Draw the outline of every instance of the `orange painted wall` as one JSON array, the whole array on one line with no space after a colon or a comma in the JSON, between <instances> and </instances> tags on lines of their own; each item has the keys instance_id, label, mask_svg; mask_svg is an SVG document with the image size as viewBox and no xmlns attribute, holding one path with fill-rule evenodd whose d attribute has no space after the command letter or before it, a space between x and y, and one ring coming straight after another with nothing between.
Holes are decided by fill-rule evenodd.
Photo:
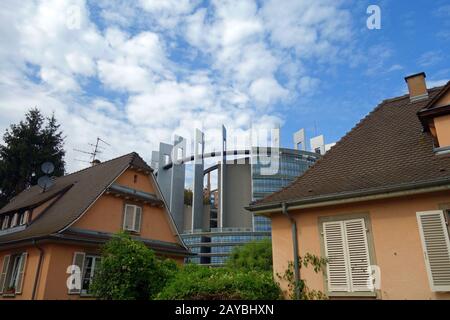
<instances>
[{"instance_id":1,"label":"orange painted wall","mask_svg":"<svg viewBox=\"0 0 450 320\"><path fill-rule=\"evenodd\" d=\"M39 259L39 253L37 249L32 247L28 248L19 248L15 249L7 250L0 252L0 268L2 268L3 260L4 256L10 254L8 255L18 254L24 252L28 252L27 262L25 268L23 287L22 293L17 295L13 298L4 298L0 297L0 299L4 299L6 300L10 299L21 300L30 300L32 296L32 292L33 288L36 271L36 267Z\"/></svg>"},{"instance_id":2,"label":"orange painted wall","mask_svg":"<svg viewBox=\"0 0 450 320\"><path fill-rule=\"evenodd\" d=\"M436 107L449 105L450 103L450 92L446 92L438 101L436 101L435 105Z\"/></svg>"},{"instance_id":3,"label":"orange painted wall","mask_svg":"<svg viewBox=\"0 0 450 320\"><path fill-rule=\"evenodd\" d=\"M446 147L450 146L450 115L447 115L435 118L434 119L434 123L436 131L436 133L440 148L441 147Z\"/></svg>"},{"instance_id":4,"label":"orange painted wall","mask_svg":"<svg viewBox=\"0 0 450 320\"><path fill-rule=\"evenodd\" d=\"M323 208L296 210L291 213L297 221L298 227L299 255L303 255L308 252L318 255L325 255L321 251L321 237L319 233L318 222L319 217L365 213L369 213L373 234L376 264L381 268L381 285L380 298L385 299L450 299L450 293L434 293L430 290L416 216L416 212L439 209L441 205L447 204L450 209L450 195L449 192L374 201ZM292 245L290 223L284 215L274 214L272 221L272 233L274 264L274 273L282 273L286 268L287 262L293 260ZM324 291L324 279L322 274L316 274L310 269L301 269L302 278L306 279L308 287Z\"/></svg>"},{"instance_id":5,"label":"orange painted wall","mask_svg":"<svg viewBox=\"0 0 450 320\"><path fill-rule=\"evenodd\" d=\"M78 294L68 294L66 282L68 278L67 268L72 264L74 252L83 252L95 255L100 253L97 247L87 247L75 245L50 243L40 245L44 252L39 281L36 290L36 299L41 300L63 300L86 299L90 299L90 297L83 297ZM0 296L0 299L27 300L31 299L39 258L39 251L31 246L13 250L0 252L0 261L3 261L3 255L22 252L28 252L28 256L22 293L10 298L4 298ZM167 256L180 264L184 261L182 257Z\"/></svg>"},{"instance_id":6,"label":"orange painted wall","mask_svg":"<svg viewBox=\"0 0 450 320\"><path fill-rule=\"evenodd\" d=\"M85 229L116 233L122 230L123 222L124 205L127 203L134 204L133 202L129 202L124 199L104 194L72 227ZM169 218L164 208L162 208L135 203L143 208L142 215L140 237L170 242L176 243L177 239L169 224ZM127 170L122 176L118 178L116 182L122 185L128 186L146 192L155 192L152 183L149 177L131 170ZM133 182L134 174L139 174L138 181L135 185Z\"/></svg>"}]
</instances>

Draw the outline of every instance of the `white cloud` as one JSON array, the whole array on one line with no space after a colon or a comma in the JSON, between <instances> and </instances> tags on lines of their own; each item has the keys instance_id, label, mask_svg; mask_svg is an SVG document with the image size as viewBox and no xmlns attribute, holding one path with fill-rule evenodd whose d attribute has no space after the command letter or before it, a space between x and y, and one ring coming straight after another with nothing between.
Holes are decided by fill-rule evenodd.
<instances>
[{"instance_id":1,"label":"white cloud","mask_svg":"<svg viewBox=\"0 0 450 320\"><path fill-rule=\"evenodd\" d=\"M273 104L282 104L296 95L311 95L317 90L319 80L309 74L303 63L308 59L331 62L339 52L341 43L345 43L350 37L348 13L329 1L285 1L282 6L274 0L258 4L254 0L230 1L211 1L209 8L204 8L201 1L187 0L142 0L137 3L122 1L102 1L87 3L83 0L59 1L55 0L29 1L25 2L4 1L0 13L1 42L0 55L0 110L4 116L0 120L0 130L21 119L28 108L38 106L47 115L54 111L67 137L67 160L71 171L86 165L73 160L81 156L73 152L73 147L82 148L99 135L112 145L104 155L104 159L137 150L147 159L160 141L169 142L175 132L187 135L196 127L203 128L212 147L219 141L221 125L225 124L230 132L243 133L251 126L270 128L284 122L281 116L269 113ZM68 8L80 8L81 18L80 29L68 28Z\"/></svg>"}]
</instances>

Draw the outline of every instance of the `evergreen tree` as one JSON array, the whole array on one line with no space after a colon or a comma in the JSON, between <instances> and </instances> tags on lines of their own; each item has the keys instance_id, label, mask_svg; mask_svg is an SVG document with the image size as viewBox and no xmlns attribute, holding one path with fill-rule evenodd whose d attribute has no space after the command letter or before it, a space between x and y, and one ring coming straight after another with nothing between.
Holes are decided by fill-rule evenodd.
<instances>
[{"instance_id":1,"label":"evergreen tree","mask_svg":"<svg viewBox=\"0 0 450 320\"><path fill-rule=\"evenodd\" d=\"M65 165L64 158L65 152L63 148L64 140L63 133L59 130L60 126L54 116L45 119L38 109L35 108L28 111L25 116L25 120L17 124L13 124L6 131L3 137L4 145L0 145L0 207L2 207L15 196L30 186L37 184L37 179L45 174L41 171L41 165L45 162L50 162L54 164L55 168L52 176L62 176L65 172Z\"/></svg>"}]
</instances>

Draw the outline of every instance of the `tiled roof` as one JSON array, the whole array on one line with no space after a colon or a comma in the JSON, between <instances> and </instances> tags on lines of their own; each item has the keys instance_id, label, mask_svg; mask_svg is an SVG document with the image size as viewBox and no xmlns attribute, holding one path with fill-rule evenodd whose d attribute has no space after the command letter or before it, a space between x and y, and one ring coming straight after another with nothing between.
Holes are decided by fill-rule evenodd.
<instances>
[{"instance_id":1,"label":"tiled roof","mask_svg":"<svg viewBox=\"0 0 450 320\"><path fill-rule=\"evenodd\" d=\"M424 133L416 112L422 109L437 95L446 87L439 87L429 90L429 98L411 103L408 95L395 98L384 101L362 120L304 174L285 188L266 197L251 205L250 210L264 209L270 206L284 202L304 201L319 202L334 196L351 197L364 192L369 193L380 193L390 188L424 185L438 182L450 184L450 155L437 155L433 150L432 138L429 133Z\"/></svg>"},{"instance_id":2,"label":"tiled roof","mask_svg":"<svg viewBox=\"0 0 450 320\"><path fill-rule=\"evenodd\" d=\"M138 154L133 152L129 154L110 160L54 180L54 185L45 192L38 186L34 186L16 196L13 200L0 210L0 214L11 212L24 208L34 207L58 195L61 197L56 201L32 222L25 230L0 236L0 243L45 236L59 232L71 224L85 212L95 201L114 181L121 173L131 166L145 170L149 172L153 171Z\"/></svg>"}]
</instances>

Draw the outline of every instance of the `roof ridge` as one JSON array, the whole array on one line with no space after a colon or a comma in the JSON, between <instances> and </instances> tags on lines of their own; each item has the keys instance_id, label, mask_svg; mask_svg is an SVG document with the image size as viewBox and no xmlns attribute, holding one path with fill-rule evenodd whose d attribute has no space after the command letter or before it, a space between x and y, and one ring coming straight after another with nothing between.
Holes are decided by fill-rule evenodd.
<instances>
[{"instance_id":1,"label":"roof ridge","mask_svg":"<svg viewBox=\"0 0 450 320\"><path fill-rule=\"evenodd\" d=\"M119 159L122 158L129 156L132 156L133 154L137 154L137 153L133 151L133 152L107 160L108 161L101 162L94 166L90 166L73 172L63 176L56 178L61 178L70 176L87 170L91 169L95 167L101 166L103 165ZM133 159L132 157L131 159Z\"/></svg>"}]
</instances>

